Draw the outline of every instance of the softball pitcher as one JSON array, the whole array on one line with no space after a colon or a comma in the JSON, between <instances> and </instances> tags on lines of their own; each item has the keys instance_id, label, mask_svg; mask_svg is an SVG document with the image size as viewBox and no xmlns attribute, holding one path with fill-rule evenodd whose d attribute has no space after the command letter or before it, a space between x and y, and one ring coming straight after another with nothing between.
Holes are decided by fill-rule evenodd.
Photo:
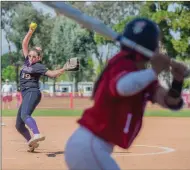
<instances>
[{"instance_id":1,"label":"softball pitcher","mask_svg":"<svg viewBox=\"0 0 190 170\"><path fill-rule=\"evenodd\" d=\"M29 149L27 150L31 152L40 145L37 142L45 140L45 136L41 134L39 130L35 120L31 116L34 110L39 103L41 99L41 93L39 89L39 80L42 75L52 77L56 77L64 73L64 68L57 70L52 71L47 69L41 62L42 60L42 52L40 48L39 47L35 47L29 50L28 47L29 41L37 26L37 24L33 23L31 23L30 28L23 41L22 44L23 53L25 58L24 64L20 72L20 88L22 96L22 103L18 111L16 122L16 128L19 133L25 138L28 143ZM24 126L26 125L33 133L33 137L31 137L29 130Z\"/></svg>"},{"instance_id":2,"label":"softball pitcher","mask_svg":"<svg viewBox=\"0 0 190 170\"><path fill-rule=\"evenodd\" d=\"M157 103L163 107L173 110L178 110L182 108L183 102L181 95L183 80L183 75L187 68L183 65L175 61L171 61L169 57L158 52L160 37L160 31L158 25L149 19L141 18L137 18L127 24L124 30L123 35L129 39L156 53L150 61L148 58L124 46L121 46L121 51L110 60L99 78L95 84L93 97L94 101L94 105L92 107L85 110L82 116L78 121L79 127L72 135L67 142L65 149L65 160L70 170L119 170L120 168L116 162L111 156L115 145L125 149L129 148L139 133L142 126L143 116L147 101L151 101L153 103ZM170 90L167 90L158 84L158 76L163 70L168 70L171 65L173 80ZM147 68L146 66L148 62L152 65L152 68Z\"/></svg>"}]
</instances>

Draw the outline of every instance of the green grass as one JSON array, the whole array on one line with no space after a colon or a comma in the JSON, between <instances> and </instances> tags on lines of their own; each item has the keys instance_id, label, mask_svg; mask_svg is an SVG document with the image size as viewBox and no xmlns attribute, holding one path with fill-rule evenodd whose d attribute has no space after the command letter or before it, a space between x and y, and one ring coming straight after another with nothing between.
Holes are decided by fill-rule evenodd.
<instances>
[{"instance_id":1,"label":"green grass","mask_svg":"<svg viewBox=\"0 0 190 170\"><path fill-rule=\"evenodd\" d=\"M80 116L82 114L82 110L44 110L38 109L40 110L35 110L33 114L33 116ZM17 110L6 110L2 111L2 116L16 116L17 112Z\"/></svg>"},{"instance_id":2,"label":"green grass","mask_svg":"<svg viewBox=\"0 0 190 170\"><path fill-rule=\"evenodd\" d=\"M160 110L152 111L148 110L150 111L146 111L145 115L148 117L190 117L190 110L185 110L177 111L173 112L175 111L165 110Z\"/></svg>"},{"instance_id":3,"label":"green grass","mask_svg":"<svg viewBox=\"0 0 190 170\"><path fill-rule=\"evenodd\" d=\"M147 110L145 114L145 116L152 117L190 117L190 110L184 110L175 112L164 110L157 110L151 111L153 110ZM33 115L36 116L81 116L82 112L82 110L42 110L38 109L40 110L36 110ZM17 112L17 110L6 110L2 111L2 116L16 116Z\"/></svg>"}]
</instances>

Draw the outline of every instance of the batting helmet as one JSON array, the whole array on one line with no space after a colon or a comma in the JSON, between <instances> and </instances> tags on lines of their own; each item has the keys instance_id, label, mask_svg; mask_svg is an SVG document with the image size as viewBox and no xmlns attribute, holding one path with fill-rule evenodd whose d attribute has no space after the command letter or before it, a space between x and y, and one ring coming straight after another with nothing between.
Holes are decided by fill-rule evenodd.
<instances>
[{"instance_id":1,"label":"batting helmet","mask_svg":"<svg viewBox=\"0 0 190 170\"><path fill-rule=\"evenodd\" d=\"M129 39L146 48L154 52L158 47L159 45L160 30L157 24L151 20L144 18L137 18L131 21L132 22L127 23L125 28L123 32L123 36L124 36ZM122 45L121 48L125 50L126 48L126 47Z\"/></svg>"}]
</instances>

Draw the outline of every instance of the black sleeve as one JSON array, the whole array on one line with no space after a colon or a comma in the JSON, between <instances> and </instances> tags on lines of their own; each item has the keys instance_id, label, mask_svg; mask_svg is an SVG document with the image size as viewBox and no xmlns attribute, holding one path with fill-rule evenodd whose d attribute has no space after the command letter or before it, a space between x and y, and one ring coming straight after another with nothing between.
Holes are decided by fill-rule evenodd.
<instances>
[{"instance_id":1,"label":"black sleeve","mask_svg":"<svg viewBox=\"0 0 190 170\"><path fill-rule=\"evenodd\" d=\"M38 63L34 66L33 71L33 73L37 73L42 75L46 75L45 74L48 70L45 66L45 65Z\"/></svg>"}]
</instances>

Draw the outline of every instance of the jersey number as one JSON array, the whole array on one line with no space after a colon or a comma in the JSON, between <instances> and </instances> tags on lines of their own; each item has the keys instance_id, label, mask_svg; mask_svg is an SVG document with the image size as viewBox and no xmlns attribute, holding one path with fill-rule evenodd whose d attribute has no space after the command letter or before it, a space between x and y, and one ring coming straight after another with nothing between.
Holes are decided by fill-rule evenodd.
<instances>
[{"instance_id":1,"label":"jersey number","mask_svg":"<svg viewBox=\"0 0 190 170\"><path fill-rule=\"evenodd\" d=\"M130 113L128 113L127 116L127 120L125 125L124 132L125 133L127 134L129 131L130 126L132 118L132 114Z\"/></svg>"},{"instance_id":2,"label":"jersey number","mask_svg":"<svg viewBox=\"0 0 190 170\"><path fill-rule=\"evenodd\" d=\"M31 75L30 74L22 73L22 78L30 80L28 79L31 79Z\"/></svg>"}]
</instances>

